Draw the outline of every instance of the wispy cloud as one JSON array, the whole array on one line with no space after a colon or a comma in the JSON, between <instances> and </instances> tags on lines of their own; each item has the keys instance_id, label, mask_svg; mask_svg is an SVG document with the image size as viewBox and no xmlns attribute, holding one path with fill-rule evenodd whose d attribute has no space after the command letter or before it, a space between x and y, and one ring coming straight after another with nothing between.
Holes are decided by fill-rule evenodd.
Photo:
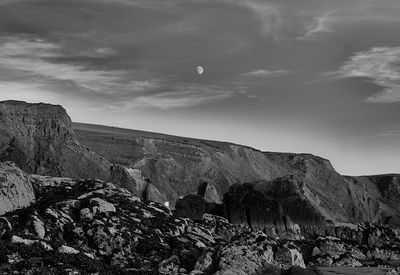
<instances>
[{"instance_id":1,"label":"wispy cloud","mask_svg":"<svg viewBox=\"0 0 400 275\"><path fill-rule=\"evenodd\" d=\"M387 137L400 136L400 129L397 129L393 130L389 130L382 132L377 135L380 137Z\"/></svg>"},{"instance_id":2,"label":"wispy cloud","mask_svg":"<svg viewBox=\"0 0 400 275\"><path fill-rule=\"evenodd\" d=\"M188 107L210 102L216 101L228 98L235 94L233 91L224 89L222 87L216 86L190 85L184 85L177 87L172 91L168 91L161 93L153 95L137 97L137 101L138 103L146 105L163 109L168 109L182 107Z\"/></svg>"},{"instance_id":3,"label":"wispy cloud","mask_svg":"<svg viewBox=\"0 0 400 275\"><path fill-rule=\"evenodd\" d=\"M75 60L71 61L62 46L51 42L29 37L11 36L13 37L0 37L0 72L0 93L7 90L9 95L12 90L14 95L34 99L42 98L32 95L35 93L43 97L45 92L37 92L40 90L45 91L46 96L54 103L66 93L75 93L76 99L83 98L90 104L90 97L98 104L103 104L108 108L115 106L122 106L139 108L152 107L167 109L192 106L225 99L235 94L232 90L221 85L175 83L174 79L152 77L147 79L134 79L135 71L131 69L127 70L96 69ZM97 48L78 52L76 56L93 57L103 57L115 54L115 50L108 48ZM31 93L28 92L31 86Z\"/></svg>"},{"instance_id":4,"label":"wispy cloud","mask_svg":"<svg viewBox=\"0 0 400 275\"><path fill-rule=\"evenodd\" d=\"M62 57L61 46L38 39L31 39L12 37L6 37L4 43L0 45L0 67L5 69L14 70L14 75L23 74L26 76L39 77L43 80L47 80L70 81L79 86L90 90L101 91L111 87L118 79L118 72L103 71L97 70L91 70L81 65L77 65L52 62L52 58ZM92 53L99 54L95 49Z\"/></svg>"},{"instance_id":5,"label":"wispy cloud","mask_svg":"<svg viewBox=\"0 0 400 275\"><path fill-rule=\"evenodd\" d=\"M375 47L368 51L359 52L354 55L348 60L346 61L337 74L338 77L350 78L354 77L370 79L375 84L382 87L384 89L379 93L367 98L367 101L374 103L381 103L400 102L400 47Z\"/></svg>"},{"instance_id":6,"label":"wispy cloud","mask_svg":"<svg viewBox=\"0 0 400 275\"><path fill-rule=\"evenodd\" d=\"M332 32L331 26L333 11L329 11L327 12L322 14L322 15L314 17L310 22L310 23L306 24L306 27L304 35L300 36L299 39L313 39L318 35L322 33L328 33Z\"/></svg>"},{"instance_id":7,"label":"wispy cloud","mask_svg":"<svg viewBox=\"0 0 400 275\"><path fill-rule=\"evenodd\" d=\"M271 70L257 69L259 70L255 70L248 72L240 74L243 76L254 77L268 77L281 76L286 74L289 73L288 71L284 70Z\"/></svg>"}]
</instances>

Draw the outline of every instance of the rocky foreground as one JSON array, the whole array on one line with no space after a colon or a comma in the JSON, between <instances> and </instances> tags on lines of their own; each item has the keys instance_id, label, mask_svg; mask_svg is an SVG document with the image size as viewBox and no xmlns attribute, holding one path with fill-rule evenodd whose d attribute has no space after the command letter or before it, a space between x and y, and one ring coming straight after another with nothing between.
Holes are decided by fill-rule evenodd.
<instances>
[{"instance_id":1,"label":"rocky foreground","mask_svg":"<svg viewBox=\"0 0 400 275\"><path fill-rule=\"evenodd\" d=\"M366 224L353 228L347 227L328 228L321 237L315 234L305 239L299 227L282 237L268 230L251 231L249 227L230 224L225 218L205 213L198 221L177 216L164 206L155 202L145 203L125 189L99 180L74 180L67 178L48 177L26 174L11 163L0 163L1 185L1 201L22 201L24 204L16 204L8 209L16 209L0 217L0 274L219 274L320 274L316 266L348 266L352 267L386 265L395 266L400 259L400 231L387 226L377 226ZM30 196L21 197L25 192ZM390 274L397 274L392 270Z\"/></svg>"}]
</instances>

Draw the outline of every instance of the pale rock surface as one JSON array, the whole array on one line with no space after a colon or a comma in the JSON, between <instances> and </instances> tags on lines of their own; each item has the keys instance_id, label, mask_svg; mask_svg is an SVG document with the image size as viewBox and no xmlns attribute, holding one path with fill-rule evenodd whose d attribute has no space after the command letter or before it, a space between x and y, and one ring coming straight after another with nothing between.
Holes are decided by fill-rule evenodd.
<instances>
[{"instance_id":1,"label":"pale rock surface","mask_svg":"<svg viewBox=\"0 0 400 275\"><path fill-rule=\"evenodd\" d=\"M35 202L35 196L32 184L29 178L18 168L13 164L9 162L3 163L0 162L0 215L18 209L26 207L30 205Z\"/></svg>"}]
</instances>

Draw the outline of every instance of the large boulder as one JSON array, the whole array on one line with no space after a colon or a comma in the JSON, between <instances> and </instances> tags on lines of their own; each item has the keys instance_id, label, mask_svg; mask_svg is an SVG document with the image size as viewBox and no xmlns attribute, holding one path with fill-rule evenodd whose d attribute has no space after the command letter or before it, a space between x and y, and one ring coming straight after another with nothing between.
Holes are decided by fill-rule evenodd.
<instances>
[{"instance_id":1,"label":"large boulder","mask_svg":"<svg viewBox=\"0 0 400 275\"><path fill-rule=\"evenodd\" d=\"M26 207L32 204L35 200L35 196L32 184L29 178L25 174L25 173L18 168L13 164L8 162L6 163L0 163L0 216L7 212Z\"/></svg>"},{"instance_id":2,"label":"large boulder","mask_svg":"<svg viewBox=\"0 0 400 275\"><path fill-rule=\"evenodd\" d=\"M326 218L320 210L310 201L306 197L307 188L302 181L293 176L289 176L270 181L262 181L232 186L224 198L225 214L230 222L248 225L251 228L275 228L281 234L287 231L295 233L299 233L299 225L324 225L326 222Z\"/></svg>"}]
</instances>

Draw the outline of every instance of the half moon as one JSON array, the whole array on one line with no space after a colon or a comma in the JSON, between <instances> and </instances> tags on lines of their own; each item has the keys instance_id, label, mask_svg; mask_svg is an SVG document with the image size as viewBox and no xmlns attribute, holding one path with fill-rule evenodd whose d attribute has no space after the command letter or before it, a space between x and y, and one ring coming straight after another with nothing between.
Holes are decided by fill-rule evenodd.
<instances>
[{"instance_id":1,"label":"half moon","mask_svg":"<svg viewBox=\"0 0 400 275\"><path fill-rule=\"evenodd\" d=\"M201 66L197 66L197 72L200 76L201 75L204 73L204 68Z\"/></svg>"}]
</instances>

